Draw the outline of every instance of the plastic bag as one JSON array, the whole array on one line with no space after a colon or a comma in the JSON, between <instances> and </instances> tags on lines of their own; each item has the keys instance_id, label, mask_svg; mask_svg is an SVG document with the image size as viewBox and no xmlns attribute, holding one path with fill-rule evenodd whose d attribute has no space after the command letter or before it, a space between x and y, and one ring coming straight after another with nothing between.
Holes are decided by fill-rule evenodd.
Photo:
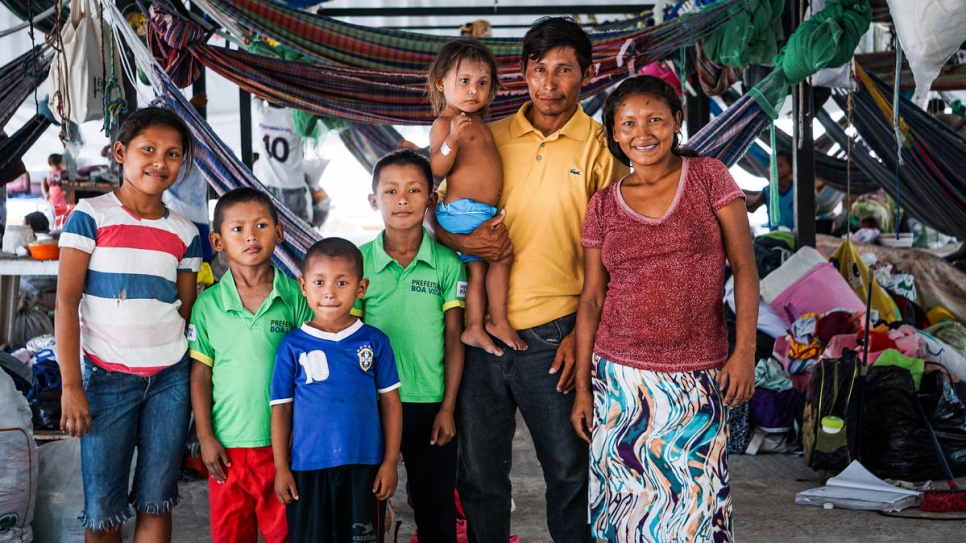
<instances>
[{"instance_id":1,"label":"plastic bag","mask_svg":"<svg viewBox=\"0 0 966 543\"><path fill-rule=\"evenodd\" d=\"M99 2L90 0L76 0L71 4L70 17L61 32L63 52L54 56L48 80L50 97L49 107L59 121L64 122L66 117L78 123L102 119L104 115L104 95L107 83L105 76L110 77L112 72L120 74L120 56L111 48L116 47L110 38L111 29L103 22ZM113 69L111 63L112 57L114 61Z\"/></svg>"},{"instance_id":2,"label":"plastic bag","mask_svg":"<svg viewBox=\"0 0 966 543\"><path fill-rule=\"evenodd\" d=\"M31 541L33 537L31 525L33 517L38 476L37 469L37 451L33 439L30 410L24 397L15 387L11 378L5 372L0 372L0 458L4 459L0 473L0 542L11 541Z\"/></svg>"},{"instance_id":3,"label":"plastic bag","mask_svg":"<svg viewBox=\"0 0 966 543\"><path fill-rule=\"evenodd\" d=\"M81 470L80 447L80 439L75 438L49 443L39 448L38 456L39 460L38 489L33 524L35 543L84 543L86 531L78 519L84 508L84 496ZM135 522L132 517L122 528L122 537L128 539L132 536ZM131 474L132 478L137 455L135 451Z\"/></svg>"},{"instance_id":4,"label":"plastic bag","mask_svg":"<svg viewBox=\"0 0 966 543\"><path fill-rule=\"evenodd\" d=\"M872 367L869 372L865 388L861 452L863 465L879 477L914 481L944 478L933 446L925 428L917 402L921 401L934 429L954 476L966 476L966 383L949 383L941 371L933 371L924 373L920 390L922 394L917 399L911 374L906 370L896 367Z\"/></svg>"}]
</instances>

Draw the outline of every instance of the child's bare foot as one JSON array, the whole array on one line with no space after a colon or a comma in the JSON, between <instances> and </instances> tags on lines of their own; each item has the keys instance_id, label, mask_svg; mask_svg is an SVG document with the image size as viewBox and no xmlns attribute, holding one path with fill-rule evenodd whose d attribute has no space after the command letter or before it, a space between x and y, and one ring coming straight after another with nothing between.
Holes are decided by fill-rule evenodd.
<instances>
[{"instance_id":1,"label":"child's bare foot","mask_svg":"<svg viewBox=\"0 0 966 543\"><path fill-rule=\"evenodd\" d=\"M503 350L497 347L495 343L482 327L467 327L461 335L461 340L464 344L480 348L491 354L498 356L503 356Z\"/></svg>"},{"instance_id":2,"label":"child's bare foot","mask_svg":"<svg viewBox=\"0 0 966 543\"><path fill-rule=\"evenodd\" d=\"M515 350L521 351L526 350L528 347L513 328L508 321L496 322L489 319L485 325L486 331L490 334L496 337Z\"/></svg>"}]
</instances>

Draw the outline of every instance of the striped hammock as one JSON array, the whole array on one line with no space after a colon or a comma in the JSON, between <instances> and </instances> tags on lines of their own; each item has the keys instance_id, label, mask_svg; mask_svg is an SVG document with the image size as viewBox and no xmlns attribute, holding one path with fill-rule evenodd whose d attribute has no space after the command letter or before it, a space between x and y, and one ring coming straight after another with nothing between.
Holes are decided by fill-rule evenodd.
<instances>
[{"instance_id":1,"label":"striped hammock","mask_svg":"<svg viewBox=\"0 0 966 543\"><path fill-rule=\"evenodd\" d=\"M203 64L247 91L276 103L317 115L359 122L400 125L429 124L435 119L425 97L425 64L417 71L390 71L277 59L206 45L201 28L155 3L150 9L148 43L152 53L179 87L186 87L199 76ZM635 33L633 37L615 41L619 46L595 50L596 72L589 85L582 89L582 97L596 94L634 72L634 65L642 66L686 45L692 44L727 20L725 7L740 8L745 4L732 0L711 7L701 12ZM493 120L510 115L530 98L520 71L517 57L514 66L501 72L502 88L490 109Z\"/></svg>"},{"instance_id":2,"label":"striped hammock","mask_svg":"<svg viewBox=\"0 0 966 543\"><path fill-rule=\"evenodd\" d=\"M50 125L51 121L47 118L38 114L33 117L15 133L0 144L0 179L3 179L14 166L19 163L22 157L34 144Z\"/></svg>"},{"instance_id":3,"label":"striped hammock","mask_svg":"<svg viewBox=\"0 0 966 543\"><path fill-rule=\"evenodd\" d=\"M27 97L46 81L48 71L52 56L48 47L39 45L0 67L0 130L4 127Z\"/></svg>"},{"instance_id":4,"label":"striped hammock","mask_svg":"<svg viewBox=\"0 0 966 543\"><path fill-rule=\"evenodd\" d=\"M423 74L435 57L440 46L453 37L417 33L401 30L360 26L289 8L268 0L205 0L209 6L257 32L318 61L363 68ZM673 44L680 36L691 37L690 43L696 42L747 8L753 0L723 0L699 12L686 15L664 24L649 28L606 32L591 34L594 51L594 62L599 64L598 73L607 73L620 68L645 51L653 61L680 47ZM480 38L481 42L488 46L496 57L501 73L518 72L522 52L520 40L515 38Z\"/></svg>"},{"instance_id":5,"label":"striped hammock","mask_svg":"<svg viewBox=\"0 0 966 543\"><path fill-rule=\"evenodd\" d=\"M858 89L853 95L854 112L853 123L865 146L854 146L853 157L897 203L919 221L939 231L962 239L966 238L966 177L962 167L966 162L966 139L907 99L900 97L900 111L905 141L901 153L905 164L897 166L891 94L893 90L874 75L866 72L856 63ZM841 108L847 108L847 95L834 93L833 97Z\"/></svg>"}]
</instances>

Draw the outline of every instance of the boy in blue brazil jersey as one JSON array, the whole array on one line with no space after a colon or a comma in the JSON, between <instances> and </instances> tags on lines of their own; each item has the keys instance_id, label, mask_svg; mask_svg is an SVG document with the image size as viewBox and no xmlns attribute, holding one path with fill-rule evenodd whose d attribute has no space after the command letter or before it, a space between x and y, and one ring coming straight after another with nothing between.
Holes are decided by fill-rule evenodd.
<instances>
[{"instance_id":1,"label":"boy in blue brazil jersey","mask_svg":"<svg viewBox=\"0 0 966 543\"><path fill-rule=\"evenodd\" d=\"M285 337L278 348L271 387L272 422L271 433L276 472L275 490L280 501L286 504L291 542L383 542L386 501L395 493L402 426L402 411L398 390L400 384L388 336L350 314L355 300L363 296L369 282L363 278L362 255L354 245L340 238L328 238L313 245L306 254L299 283L315 317Z\"/></svg>"}]
</instances>

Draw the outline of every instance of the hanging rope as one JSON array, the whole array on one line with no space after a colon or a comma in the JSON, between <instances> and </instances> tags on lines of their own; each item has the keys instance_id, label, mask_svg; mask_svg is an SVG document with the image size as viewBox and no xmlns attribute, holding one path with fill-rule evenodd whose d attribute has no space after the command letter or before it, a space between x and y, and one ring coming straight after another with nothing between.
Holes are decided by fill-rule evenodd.
<instances>
[{"instance_id":1,"label":"hanging rope","mask_svg":"<svg viewBox=\"0 0 966 543\"><path fill-rule=\"evenodd\" d=\"M900 166L904 165L902 154L902 150L903 140L900 128L900 92L902 61L902 48L896 36L896 56L895 73L893 93L893 128L895 137L896 163L895 171L896 187L896 215L895 219L896 229L896 239L899 240L899 227L901 215L901 184L899 178L899 174Z\"/></svg>"}]
</instances>

